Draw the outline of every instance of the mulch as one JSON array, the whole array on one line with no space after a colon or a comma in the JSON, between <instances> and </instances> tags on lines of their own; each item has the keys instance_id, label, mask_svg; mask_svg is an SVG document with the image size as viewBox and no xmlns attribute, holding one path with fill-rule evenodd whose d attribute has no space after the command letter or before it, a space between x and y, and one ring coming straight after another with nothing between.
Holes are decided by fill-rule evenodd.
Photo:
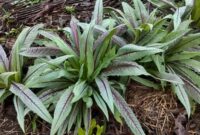
<instances>
[{"instance_id":1,"label":"mulch","mask_svg":"<svg viewBox=\"0 0 200 135\"><path fill-rule=\"evenodd\" d=\"M144 129L148 135L200 135L200 107L198 106L196 107L194 115L188 119L183 107L174 95L170 90L162 91L163 90L158 91L140 85L134 82L132 82L127 89L127 93L126 98L128 103L133 110L137 117L140 121ZM94 6L94 0L67 0L65 4L60 0L54 0L50 2L46 1L43 3L36 4L32 6L28 5L11 5L9 0L0 0L0 44L4 45L7 50L10 50L16 38L16 33L12 34L5 34L14 29L16 29L20 31L23 26L32 26L38 23L45 23L48 28L55 28L63 27L67 26L70 20L72 15L81 21L88 22L91 18L92 13ZM4 110L0 114L0 135L21 135L23 134L17 122L16 113L12 104L13 103L8 103L4 106ZM106 135L132 135L128 128L124 125L119 125L113 118L108 122ZM37 122L37 127L35 132L32 132L32 124L30 121L31 116L26 117L26 123L27 135L48 135L50 127L45 123L39 120ZM104 6L111 6L116 8L120 8L121 0L104 0ZM7 18L2 19L2 17L5 17L5 12L1 11L2 7L6 9L5 10L11 12ZM74 11L69 13L64 10L65 6L74 8ZM0 111L2 106L0 105Z\"/></svg>"}]
</instances>

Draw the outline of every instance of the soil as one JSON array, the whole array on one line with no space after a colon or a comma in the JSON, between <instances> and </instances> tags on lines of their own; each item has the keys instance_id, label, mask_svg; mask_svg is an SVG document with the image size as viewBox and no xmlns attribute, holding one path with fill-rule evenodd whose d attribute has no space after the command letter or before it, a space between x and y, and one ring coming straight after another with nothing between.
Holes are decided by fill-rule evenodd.
<instances>
[{"instance_id":1,"label":"soil","mask_svg":"<svg viewBox=\"0 0 200 135\"><path fill-rule=\"evenodd\" d=\"M189 120L187 117L183 107L182 106L174 95L170 90L162 91L157 91L140 85L132 81L128 87L127 94L126 98L128 103L133 110L148 135L200 135L200 108L198 105L193 116ZM23 26L31 26L37 23L45 23L48 28L54 28L63 27L67 26L70 20L72 15L77 16L75 17L81 21L89 22L93 10L94 4L94 0L69 0L65 3L62 3L62 0L52 1L57 3L57 5L44 11L44 7L44 3L37 4L32 6L18 5L10 5L9 1L0 0L0 18L6 15L1 11L1 7L3 7L12 14L4 20L2 18L0 21L0 42L6 49L8 51L10 50L16 38L16 33L12 34L6 34L15 27L19 32ZM21 135L23 134L18 124L16 117L16 113L14 107L11 102L7 102L4 106L4 110L0 112L0 135ZM131 133L125 125L121 125L117 123L112 118L107 125L107 130L106 135L131 135ZM35 132L32 132L32 123L28 120L33 116L28 116L26 122L27 135L49 135L49 128L47 124L41 121L37 121L37 127ZM104 0L104 6L111 6L116 8L120 8L121 0ZM69 7L73 7L74 11L69 13L64 10L65 6ZM53 2L47 2L45 4L51 6ZM0 111L2 107L0 104ZM10 18L13 21L9 21Z\"/></svg>"}]
</instances>

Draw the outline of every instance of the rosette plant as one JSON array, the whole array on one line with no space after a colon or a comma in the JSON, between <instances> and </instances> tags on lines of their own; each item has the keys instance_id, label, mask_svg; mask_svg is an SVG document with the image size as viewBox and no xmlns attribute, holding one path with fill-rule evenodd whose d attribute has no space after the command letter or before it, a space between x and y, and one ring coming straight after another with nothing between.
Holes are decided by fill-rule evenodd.
<instances>
[{"instance_id":1,"label":"rosette plant","mask_svg":"<svg viewBox=\"0 0 200 135\"><path fill-rule=\"evenodd\" d=\"M118 60L118 56L117 53L121 46L125 46L126 44L123 39L118 36L124 28L107 23L113 19L103 20L103 5L102 0L97 0L93 17L93 18L90 24L80 23L73 17L70 23L70 27L65 28L63 30L67 37L67 43L57 35L49 31L41 30L36 31L40 34L40 39L34 41L33 47L25 47L21 49L20 53L22 56L35 58L34 65L29 67L29 69L23 80L25 85L15 84L12 85L12 91L29 92L35 89L40 90L37 94L37 100L33 94L28 94L13 92L27 107L17 108L19 119L19 123L23 123L24 115L31 110L37 113L43 119L52 124L51 129L51 135L57 134L62 135L67 131L69 133L73 126L75 135L82 125L84 125L87 135L89 131L92 115L93 106L97 106L103 113L106 119L109 120L109 111L113 114L117 121L121 121L121 115L134 134L141 135L145 134L138 120L123 98L123 93L125 88L124 83L120 82L121 79L131 76L150 75L143 67L135 62L123 60L124 61ZM40 104L35 104L42 102L50 112L54 112L52 121L50 114L43 110L43 106ZM161 49L149 48L157 50L153 53L157 53L162 51ZM148 48L138 48L141 52ZM28 99L29 103L24 99Z\"/></svg>"},{"instance_id":2,"label":"rosette plant","mask_svg":"<svg viewBox=\"0 0 200 135\"><path fill-rule=\"evenodd\" d=\"M119 49L117 59L123 61L123 60L130 61L136 61L145 68L148 72L152 74L154 78L159 78L161 81L161 85L163 89L171 85L171 88L185 108L189 117L191 113L191 105L193 100L199 103L200 92L200 88L199 83L200 83L199 74L199 37L200 39L199 33L195 32L190 26L192 20L186 20L185 15L188 15L186 8L179 7L173 15L169 15L165 17L161 17L155 16L154 11L149 14L144 5L140 0L136 0L138 1L134 1L134 9L126 3L122 4L124 12L117 10L113 9L114 13L114 18L119 25L126 24L128 30L122 35L126 40L127 42L132 43L128 46L124 46ZM160 88L155 81L152 81L153 79L137 77L130 77L133 79L143 84L156 89L160 89ZM163 50L162 52L155 53L155 48ZM139 47L146 48L146 50L141 53L141 48L139 51ZM132 12L132 14L128 14L128 10ZM151 51L147 49L151 49L153 47Z\"/></svg>"},{"instance_id":3,"label":"rosette plant","mask_svg":"<svg viewBox=\"0 0 200 135\"><path fill-rule=\"evenodd\" d=\"M19 122L19 124L23 131L25 132L24 125L24 105L22 101L26 103L26 105L30 107L32 111L36 113L41 117L48 121L49 123L51 119L52 119L49 113L43 104L40 100L32 91L26 89L29 89L22 84L24 84L24 80L25 72L23 71L25 62L23 62L27 60L22 56L18 53L22 47L30 47L38 33L37 30L43 27L43 25L37 25L31 28L27 27L21 32L12 48L9 59L1 45L0 48L0 101L3 102L9 96L13 93L16 95L19 95L24 98L19 99L17 96L14 96L14 105L17 112L17 118ZM41 112L42 109L42 114Z\"/></svg>"},{"instance_id":4,"label":"rosette plant","mask_svg":"<svg viewBox=\"0 0 200 135\"><path fill-rule=\"evenodd\" d=\"M25 28L18 37L14 45L13 46L9 58L7 55L2 46L0 46L0 101L3 102L11 93L9 90L12 82L22 83L22 79L24 75L23 70L24 61L22 56L20 56L19 51L22 46L26 46L27 47L31 45L31 42L33 42L35 36L36 36L34 31L36 31L43 26L39 25L38 25L32 28Z\"/></svg>"},{"instance_id":5,"label":"rosette plant","mask_svg":"<svg viewBox=\"0 0 200 135\"><path fill-rule=\"evenodd\" d=\"M34 64L28 71L25 83L28 88L44 88L44 91L38 95L43 100L43 104L45 104L55 111L52 123L51 132L52 135L58 132L58 134L63 134L66 128L67 128L68 133L74 124L75 124L78 130L83 120L86 131L88 131L92 115L92 106L95 104L101 109L107 119L109 119L109 109L112 114L116 116L120 113L134 134L144 134L144 133L137 119L121 95L122 90L120 86L123 86L118 82L117 78L121 76L130 76L149 75L143 67L134 62L120 61L116 61L116 52L119 48L112 40L116 30L115 28L96 38L95 39L94 32L95 21L92 21L89 25L85 25L81 32L79 27L73 18L70 24L72 27L67 30L70 41L69 44L65 42L58 36L50 32L40 30L38 33L54 43L54 47L46 47L49 45L44 43L45 47L36 47L26 48L21 50L21 55L31 57L43 57L42 59L36 59L37 64ZM55 56L55 59L45 57L42 56ZM52 97L52 94L54 94L53 98L46 101L48 97ZM113 79L114 75L116 79ZM45 101L43 99L45 95ZM52 102L54 106L51 106Z\"/></svg>"},{"instance_id":6,"label":"rosette plant","mask_svg":"<svg viewBox=\"0 0 200 135\"><path fill-rule=\"evenodd\" d=\"M144 134L144 133L137 119L123 98L120 93L123 89L119 86L124 86L117 81L118 77L129 76L149 75L143 67L134 62L120 61L116 61L116 53L119 47L111 40L116 32L115 28L96 38L95 39L94 32L95 21L92 21L89 25L85 25L81 32L79 27L73 18L70 24L72 27L67 29L68 36L70 40L69 44L65 43L62 39L50 32L44 31L39 31L40 34L55 43L55 47L33 47L21 50L21 55L30 57L55 56L57 57L54 59L43 58L42 60L37 60L38 63L31 67L28 73L28 77L25 82L27 87L32 88L42 88L54 90L59 88L59 96L61 89L62 93L57 102L53 101L49 103L55 102L54 106L54 115L52 123L51 132L52 135L58 132L58 134L62 134L65 129L69 132L74 123L78 129L83 121L86 131L88 131L92 115L92 106L95 104L101 109L107 119L109 119L109 111L116 116L120 113L134 134ZM42 95L48 91L46 90L42 93ZM42 68L46 66L49 68ZM116 79L113 79L114 75Z\"/></svg>"}]
</instances>

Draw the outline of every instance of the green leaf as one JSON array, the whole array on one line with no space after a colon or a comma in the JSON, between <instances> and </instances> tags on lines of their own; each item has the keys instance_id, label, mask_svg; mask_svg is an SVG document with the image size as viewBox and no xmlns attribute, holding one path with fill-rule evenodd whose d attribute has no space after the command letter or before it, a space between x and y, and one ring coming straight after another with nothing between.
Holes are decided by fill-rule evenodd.
<instances>
[{"instance_id":1,"label":"green leaf","mask_svg":"<svg viewBox=\"0 0 200 135\"><path fill-rule=\"evenodd\" d=\"M23 30L18 37L14 45L13 46L11 53L11 66L10 64L11 71L15 71L19 73L18 74L16 77L16 81L20 81L21 79L22 72L23 60L22 56L19 55L20 50L23 46L26 39L26 35L27 36L30 29L29 27L24 29Z\"/></svg>"},{"instance_id":2,"label":"green leaf","mask_svg":"<svg viewBox=\"0 0 200 135\"><path fill-rule=\"evenodd\" d=\"M184 83L180 77L178 75L170 73L163 72L159 72L153 71L153 74L156 76L151 76L162 81L165 81L178 84L184 84Z\"/></svg>"},{"instance_id":3,"label":"green leaf","mask_svg":"<svg viewBox=\"0 0 200 135\"><path fill-rule=\"evenodd\" d=\"M177 44L178 43L180 42L183 37L187 34L189 34L187 33L191 30L190 29L186 29L184 30L174 31L169 33L169 34L165 36L161 42L162 42L161 44L163 45L163 49L168 50L175 47Z\"/></svg>"},{"instance_id":4,"label":"green leaf","mask_svg":"<svg viewBox=\"0 0 200 135\"><path fill-rule=\"evenodd\" d=\"M68 127L68 121L69 123L68 119L69 118L65 119L65 121L63 123L60 127L57 133L59 135L65 135L67 127Z\"/></svg>"},{"instance_id":5,"label":"green leaf","mask_svg":"<svg viewBox=\"0 0 200 135\"><path fill-rule=\"evenodd\" d=\"M37 57L52 56L58 56L62 54L61 50L59 48L51 47L30 47L32 48L27 48L21 49L20 54L20 55L28 57Z\"/></svg>"},{"instance_id":6,"label":"green leaf","mask_svg":"<svg viewBox=\"0 0 200 135\"><path fill-rule=\"evenodd\" d=\"M181 18L185 12L186 8L187 7L181 7L177 9L173 17L174 30L176 31L180 24L181 24L182 20Z\"/></svg>"},{"instance_id":7,"label":"green leaf","mask_svg":"<svg viewBox=\"0 0 200 135\"><path fill-rule=\"evenodd\" d=\"M132 76L131 79L145 86L153 88L159 90L160 88L158 84L154 82L147 79L142 78L137 76Z\"/></svg>"},{"instance_id":8,"label":"green leaf","mask_svg":"<svg viewBox=\"0 0 200 135\"><path fill-rule=\"evenodd\" d=\"M132 26L134 28L138 26L138 24L135 13L134 9L127 3L126 2L122 2L123 12L124 10L125 15L124 15L128 20Z\"/></svg>"},{"instance_id":9,"label":"green leaf","mask_svg":"<svg viewBox=\"0 0 200 135\"><path fill-rule=\"evenodd\" d=\"M128 125L131 130L133 134L138 135L145 135L145 134L138 120L133 112L124 99L116 90L112 89L112 94L114 99L114 103L117 108L124 119L127 125Z\"/></svg>"},{"instance_id":10,"label":"green leaf","mask_svg":"<svg viewBox=\"0 0 200 135\"><path fill-rule=\"evenodd\" d=\"M121 47L122 46L126 45L127 44L125 40L122 38L116 35L115 34L112 38L112 43L117 45ZM96 25L94 28L94 34L101 35L106 32L108 32L108 30L105 30L107 29L100 27L102 26Z\"/></svg>"},{"instance_id":11,"label":"green leaf","mask_svg":"<svg viewBox=\"0 0 200 135\"><path fill-rule=\"evenodd\" d=\"M94 47L95 47L94 58L95 63L94 63L96 68L99 68L99 65L101 68L102 61L105 61L105 55L106 57L107 53L110 53L109 50L110 46L110 42L113 36L116 32L116 30L114 29L109 32L103 33L102 36L99 37L96 41ZM114 52L110 52L112 53L114 53Z\"/></svg>"},{"instance_id":12,"label":"green leaf","mask_svg":"<svg viewBox=\"0 0 200 135\"><path fill-rule=\"evenodd\" d=\"M101 0L97 0L95 5L92 19L93 21L94 19L96 24L101 24L103 20L103 1Z\"/></svg>"},{"instance_id":13,"label":"green leaf","mask_svg":"<svg viewBox=\"0 0 200 135\"><path fill-rule=\"evenodd\" d=\"M200 22L199 20L200 18L200 13L199 15L200 11L199 5L200 7L200 1L198 0L194 0L194 4L193 9L191 15L192 20L194 20L199 28L200 24L199 22Z\"/></svg>"},{"instance_id":14,"label":"green leaf","mask_svg":"<svg viewBox=\"0 0 200 135\"><path fill-rule=\"evenodd\" d=\"M200 89L191 82L188 78L184 77L181 78L184 80L185 85L184 86L186 90L187 88L187 91L186 91L190 97L196 101L196 102L200 104Z\"/></svg>"},{"instance_id":15,"label":"green leaf","mask_svg":"<svg viewBox=\"0 0 200 135\"><path fill-rule=\"evenodd\" d=\"M2 97L5 94L6 91L5 89L2 89L0 88L0 100ZM1 100L0 101L1 101Z\"/></svg>"},{"instance_id":16,"label":"green leaf","mask_svg":"<svg viewBox=\"0 0 200 135\"><path fill-rule=\"evenodd\" d=\"M65 91L62 95L57 103L54 113L54 116L51 129L51 135L57 134L56 133L59 128L63 123L69 114L71 110L72 106L71 101L73 97L73 93L72 92L73 88L72 86L67 89Z\"/></svg>"},{"instance_id":17,"label":"green leaf","mask_svg":"<svg viewBox=\"0 0 200 135\"><path fill-rule=\"evenodd\" d=\"M52 122L52 118L51 116L45 107L40 99L30 90L23 85L22 84L14 83L11 86L10 91L16 95L16 96L20 98L20 99L28 108L34 112L39 116L46 121L50 123Z\"/></svg>"},{"instance_id":18,"label":"green leaf","mask_svg":"<svg viewBox=\"0 0 200 135\"><path fill-rule=\"evenodd\" d=\"M95 91L93 93L94 99L99 108L101 109L105 116L106 116L107 120L109 120L109 117L107 107L105 103L99 94Z\"/></svg>"},{"instance_id":19,"label":"green leaf","mask_svg":"<svg viewBox=\"0 0 200 135\"><path fill-rule=\"evenodd\" d=\"M71 22L70 20L70 25L72 34L72 38L73 38L76 50L78 53L79 54L80 49L79 51L80 47L80 33L77 25L77 21L74 16L73 18L72 16Z\"/></svg>"},{"instance_id":20,"label":"green leaf","mask_svg":"<svg viewBox=\"0 0 200 135\"><path fill-rule=\"evenodd\" d=\"M86 108L84 105L83 112L83 119L86 132L86 135L89 133L90 126L91 120L91 119L92 115L91 117L92 113L91 115L92 111L91 108Z\"/></svg>"},{"instance_id":21,"label":"green leaf","mask_svg":"<svg viewBox=\"0 0 200 135\"><path fill-rule=\"evenodd\" d=\"M192 51L194 52L188 51L183 51L179 53L175 53L174 55L171 55L165 59L168 59L166 61L170 62L174 61L185 60L190 59L195 57L200 56L200 52L196 52Z\"/></svg>"},{"instance_id":22,"label":"green leaf","mask_svg":"<svg viewBox=\"0 0 200 135\"><path fill-rule=\"evenodd\" d=\"M37 92L38 97L43 103L45 105L49 105L50 104L58 101L60 97L63 92L64 91L59 89L55 88L57 89L47 89L49 90L45 89L43 90L38 93Z\"/></svg>"},{"instance_id":23,"label":"green leaf","mask_svg":"<svg viewBox=\"0 0 200 135\"><path fill-rule=\"evenodd\" d=\"M103 99L106 103L112 112L114 113L114 108L113 99L109 83L107 79L108 78L101 77L97 77L95 80L101 95Z\"/></svg>"},{"instance_id":24,"label":"green leaf","mask_svg":"<svg viewBox=\"0 0 200 135\"><path fill-rule=\"evenodd\" d=\"M115 62L114 62L108 67L103 70L102 75L105 76L132 76L147 75L147 76L150 75L142 66L137 64L138 63L132 62L125 62L117 61Z\"/></svg>"},{"instance_id":25,"label":"green leaf","mask_svg":"<svg viewBox=\"0 0 200 135\"><path fill-rule=\"evenodd\" d=\"M16 76L16 72L5 72L0 74L0 79L2 79L2 80L6 86L7 87L9 87L10 84L12 79L11 79L15 74Z\"/></svg>"},{"instance_id":26,"label":"green leaf","mask_svg":"<svg viewBox=\"0 0 200 135\"><path fill-rule=\"evenodd\" d=\"M6 54L2 46L0 44L0 73L2 73L4 71L8 71L9 67L9 62Z\"/></svg>"},{"instance_id":27,"label":"green leaf","mask_svg":"<svg viewBox=\"0 0 200 135\"><path fill-rule=\"evenodd\" d=\"M69 116L70 116L68 122L68 129L67 127L68 134L71 129L73 125L76 121L78 113L80 110L80 105L81 104L77 103L73 106L73 108Z\"/></svg>"},{"instance_id":28,"label":"green leaf","mask_svg":"<svg viewBox=\"0 0 200 135\"><path fill-rule=\"evenodd\" d=\"M196 33L194 34L190 34L182 38L180 42L171 50L170 49L169 54L171 52L172 53L182 51L188 48L189 48L199 45L200 39L200 33Z\"/></svg>"},{"instance_id":29,"label":"green leaf","mask_svg":"<svg viewBox=\"0 0 200 135\"><path fill-rule=\"evenodd\" d=\"M67 55L72 55L77 56L77 55L74 51L70 46L71 45L69 45L62 40L58 35L53 34L53 33L40 30L39 33L40 34L45 37L54 42L59 47L61 51Z\"/></svg>"},{"instance_id":30,"label":"green leaf","mask_svg":"<svg viewBox=\"0 0 200 135\"><path fill-rule=\"evenodd\" d=\"M80 47L80 62L82 63L86 63L87 71L87 77L89 78L92 73L93 73L94 69L94 65L93 50L93 45L94 39L93 34L94 22L91 22L89 26L85 28L85 29L82 35L81 36L81 41L82 45Z\"/></svg>"},{"instance_id":31,"label":"green leaf","mask_svg":"<svg viewBox=\"0 0 200 135\"><path fill-rule=\"evenodd\" d=\"M187 112L189 118L191 114L191 109L190 100L186 92L186 88L185 90L184 85L172 83L171 86L172 84L172 91L173 89L178 98L185 108ZM170 67L169 70L171 73L175 74L174 70Z\"/></svg>"},{"instance_id":32,"label":"green leaf","mask_svg":"<svg viewBox=\"0 0 200 135\"><path fill-rule=\"evenodd\" d=\"M158 53L163 52L163 50L161 49L156 48L152 47L148 47L135 45L133 44L128 44L130 45L126 45L119 49L117 59L118 60L134 61L142 58L146 56L152 55Z\"/></svg>"},{"instance_id":33,"label":"green leaf","mask_svg":"<svg viewBox=\"0 0 200 135\"><path fill-rule=\"evenodd\" d=\"M134 5L135 9L135 12L138 18L144 23L148 20L149 16L149 14L145 7L145 6L142 2L141 0L133 0Z\"/></svg>"},{"instance_id":34,"label":"green leaf","mask_svg":"<svg viewBox=\"0 0 200 135\"><path fill-rule=\"evenodd\" d=\"M185 108L189 117L190 117L191 113L191 107L188 96L185 89L184 89L183 85L177 84L172 84L172 88L176 94L178 98L181 102Z\"/></svg>"},{"instance_id":35,"label":"green leaf","mask_svg":"<svg viewBox=\"0 0 200 135\"><path fill-rule=\"evenodd\" d=\"M103 69L107 67L111 62L113 60L116 58L116 48L115 47L111 49L104 55L104 56L101 61L102 62L99 62L98 66L97 66L95 71L92 76L91 80L93 80L93 78L95 78L99 75L102 70Z\"/></svg>"},{"instance_id":36,"label":"green leaf","mask_svg":"<svg viewBox=\"0 0 200 135\"><path fill-rule=\"evenodd\" d=\"M15 95L13 101L14 99L14 106L17 113L17 119L20 126L23 132L25 133L24 122L24 115L25 117L24 112L25 108L23 102L17 97Z\"/></svg>"},{"instance_id":37,"label":"green leaf","mask_svg":"<svg viewBox=\"0 0 200 135\"><path fill-rule=\"evenodd\" d=\"M87 93L88 86L87 85L85 81L81 81L81 82L76 83L73 90L74 96L71 102L73 103L78 101L80 99L84 97Z\"/></svg>"},{"instance_id":38,"label":"green leaf","mask_svg":"<svg viewBox=\"0 0 200 135\"><path fill-rule=\"evenodd\" d=\"M31 28L30 29L28 35L27 34L26 38L24 42L24 46L25 48L29 48L35 40L38 34L38 30L44 27L44 24L38 24L36 25Z\"/></svg>"},{"instance_id":39,"label":"green leaf","mask_svg":"<svg viewBox=\"0 0 200 135\"><path fill-rule=\"evenodd\" d=\"M148 44L157 43L161 41L167 33L162 29L165 24L166 24L167 18L164 18L158 21L153 25L153 29L149 32L143 36L142 37L140 40L140 41L137 42L138 45L144 45Z\"/></svg>"}]
</instances>

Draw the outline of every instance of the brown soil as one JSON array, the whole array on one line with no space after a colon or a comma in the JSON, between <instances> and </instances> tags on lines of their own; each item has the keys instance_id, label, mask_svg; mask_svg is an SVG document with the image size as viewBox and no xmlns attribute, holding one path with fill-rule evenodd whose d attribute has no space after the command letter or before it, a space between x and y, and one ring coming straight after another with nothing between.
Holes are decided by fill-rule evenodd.
<instances>
[{"instance_id":1,"label":"brown soil","mask_svg":"<svg viewBox=\"0 0 200 135\"><path fill-rule=\"evenodd\" d=\"M198 105L197 107L194 114L189 120L184 109L172 92L168 91L164 92L165 91L159 91L151 89L133 82L129 85L127 93L127 101L132 108L142 125L144 129L148 135L200 135L200 108Z\"/></svg>"},{"instance_id":2,"label":"brown soil","mask_svg":"<svg viewBox=\"0 0 200 135\"><path fill-rule=\"evenodd\" d=\"M137 84L133 82L128 88L127 96L127 100L129 104L132 108L148 135L171 135L175 134L180 135L200 135L200 107L197 107L195 112L193 116L188 120L186 115L184 109L177 100L177 98L170 92L156 91ZM9 32L13 28L17 28L22 25L27 25L31 26L37 23L41 22L47 24L48 27L53 28L62 27L67 26L70 20L72 15L76 16L79 20L88 22L92 13L94 5L94 0L67 0L63 7L62 3L51 10L50 8L48 12L40 13L44 10L41 4L35 5L36 9L34 12L26 12L29 10L24 10L24 7L16 6L9 6L9 1L6 6L7 10L11 10L11 17L13 18L13 22L7 23L0 21L0 44L6 45L6 49L10 50L16 38L15 35L7 36L6 37L5 32ZM16 113L13 106L12 107L11 103L5 105L4 115L0 111L0 135L21 135L23 134L17 122L16 117ZM131 135L129 129L125 126L120 125L115 122L117 121L111 120L107 126L107 130L106 135ZM29 131L32 131L30 122L28 117L26 121L28 135L49 135L49 127L43 122L37 120L37 131L34 133ZM122 0L104 0L104 5L107 6L119 7ZM71 6L75 8L75 12L71 13L64 12L64 6ZM4 0L0 0L0 9L5 1ZM4 15L0 10L0 18ZM23 13L27 13L26 17L23 16ZM2 37L6 39L2 41ZM0 109L1 111L1 104Z\"/></svg>"}]
</instances>

